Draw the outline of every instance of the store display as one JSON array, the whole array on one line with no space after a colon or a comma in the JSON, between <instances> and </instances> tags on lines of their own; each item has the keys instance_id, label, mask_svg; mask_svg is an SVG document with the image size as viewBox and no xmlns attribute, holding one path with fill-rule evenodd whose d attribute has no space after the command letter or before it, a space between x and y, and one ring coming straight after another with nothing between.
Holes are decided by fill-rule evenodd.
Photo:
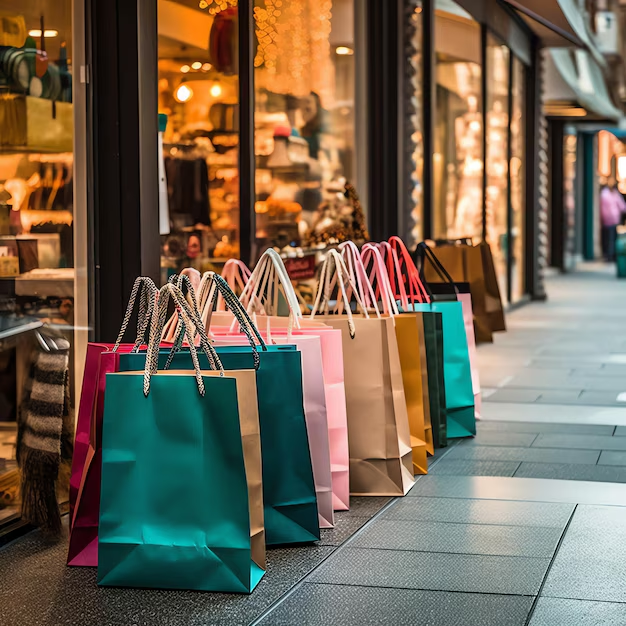
<instances>
[{"instance_id":1,"label":"store display","mask_svg":"<svg viewBox=\"0 0 626 626\"><path fill-rule=\"evenodd\" d=\"M76 367L75 338L89 332L86 311L87 288L75 304L74 215L84 215L80 241L87 241L86 205L76 205L74 190L74 115L72 85L72 12L70 0L41 1L23 0L0 12L0 380L1 426L0 483L11 486L0 499L0 532L16 524L21 518L53 534L60 530L59 510L66 504L69 472L64 470L71 456L69 426L74 424L75 378L81 367ZM56 379L41 386L47 361L55 361ZM43 388L50 402L44 406L38 399ZM59 452L45 453L58 437ZM21 465L19 476L16 459L19 455ZM86 268L81 262L82 276L87 276Z\"/></svg>"},{"instance_id":2,"label":"store display","mask_svg":"<svg viewBox=\"0 0 626 626\"><path fill-rule=\"evenodd\" d=\"M366 244L361 251L353 241L326 252L312 312L306 318L279 253L269 248L251 273L236 259L226 263L225 278L189 268L158 291L150 279L136 279L117 344L113 346L89 344L72 474L69 565L97 565L100 585L251 592L264 572L264 545L309 543L319 538L319 528L333 525L333 510L347 510L351 495L404 495L414 483L414 474L427 472L426 453L433 439L445 446L445 416L451 436L466 436L473 425L465 422L464 390L471 387L471 372L460 363L469 346L460 310L461 327L457 329L455 302L430 302L421 313L419 301L427 302L430 296L401 240L392 237L391 244ZM139 307L136 343L120 344L136 303ZM192 547L179 540L182 532L191 528L204 528ZM208 438L191 437L196 419L212 430ZM159 426L171 412L181 413L174 432ZM437 417L443 410L444 428L435 434L426 415ZM167 543L156 542L146 527L163 527ZM166 322L168 304L173 298L176 313ZM189 477L182 483L163 480L169 475ZM224 302L224 310L215 311L218 293ZM119 464L120 455L134 459L132 464ZM205 555L210 552L220 555L220 564ZM242 292L238 300L227 281ZM173 559L182 564L174 568L166 566ZM159 476L159 485L151 485L152 476ZM199 567L204 575L190 575Z\"/></svg>"}]
</instances>

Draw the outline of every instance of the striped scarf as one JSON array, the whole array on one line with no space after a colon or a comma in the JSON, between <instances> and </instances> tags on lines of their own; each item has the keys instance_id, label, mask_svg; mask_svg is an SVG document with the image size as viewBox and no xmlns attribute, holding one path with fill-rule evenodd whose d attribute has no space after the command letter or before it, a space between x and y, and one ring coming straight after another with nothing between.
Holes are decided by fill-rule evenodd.
<instances>
[{"instance_id":1,"label":"striped scarf","mask_svg":"<svg viewBox=\"0 0 626 626\"><path fill-rule=\"evenodd\" d=\"M61 520L56 491L57 480L62 463L69 463L72 455L73 427L70 411L69 386L69 350L65 349L58 352L35 351L28 378L24 387L24 396L18 419L17 458L22 474L21 494L22 502L22 519L55 535L61 532ZM65 346L69 343L59 340Z\"/></svg>"}]
</instances>

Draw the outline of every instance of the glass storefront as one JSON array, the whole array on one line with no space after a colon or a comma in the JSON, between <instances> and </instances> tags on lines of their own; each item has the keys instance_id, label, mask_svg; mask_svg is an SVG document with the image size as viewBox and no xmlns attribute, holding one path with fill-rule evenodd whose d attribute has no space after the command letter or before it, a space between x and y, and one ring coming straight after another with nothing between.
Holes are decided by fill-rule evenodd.
<instances>
[{"instance_id":1,"label":"glass storefront","mask_svg":"<svg viewBox=\"0 0 626 626\"><path fill-rule=\"evenodd\" d=\"M451 239L469 237L482 237L483 153L483 127L481 81L481 59L480 26L463 9L450 0L437 0L435 7L436 97L436 121L433 166L434 203L433 212L433 236L438 239Z\"/></svg>"},{"instance_id":2,"label":"glass storefront","mask_svg":"<svg viewBox=\"0 0 626 626\"><path fill-rule=\"evenodd\" d=\"M217 3L159 0L158 5L159 103L160 123L163 145L160 203L161 265L165 275L190 266L203 272L222 260L239 256L240 205L239 194L238 39L237 35L238 9L236 0Z\"/></svg>"},{"instance_id":3,"label":"glass storefront","mask_svg":"<svg viewBox=\"0 0 626 626\"><path fill-rule=\"evenodd\" d=\"M350 210L344 195L346 182L355 181L355 54L354 29L354 6L352 0L297 0L293 2L265 0L255 3L254 17L258 42L255 59L255 153L256 157L255 206L257 247L261 250L268 246L284 249L289 247L312 248L342 237L342 230L347 229L341 213Z\"/></svg>"},{"instance_id":4,"label":"glass storefront","mask_svg":"<svg viewBox=\"0 0 626 626\"><path fill-rule=\"evenodd\" d=\"M254 212L256 253L271 245L281 250L305 250L353 237L363 219L354 216L359 200L351 187L356 175L355 132L355 46L353 0L296 0L256 0L253 5L254 43L254 146L241 146L239 129L238 0L192 3L185 0L158 0L159 61L159 104L163 146L161 216L161 263L164 276L188 265L203 271L218 267L228 258L240 256L240 222ZM239 152L251 149L255 152L254 207L240 207Z\"/></svg>"},{"instance_id":5,"label":"glass storefront","mask_svg":"<svg viewBox=\"0 0 626 626\"><path fill-rule=\"evenodd\" d=\"M485 161L486 177L486 239L491 248L501 293L504 298L507 293L507 276L509 236L508 204L509 98L509 49L498 42L492 37L488 35L486 61L487 65L486 98L486 157Z\"/></svg>"},{"instance_id":6,"label":"glass storefront","mask_svg":"<svg viewBox=\"0 0 626 626\"><path fill-rule=\"evenodd\" d=\"M76 298L76 275L86 276L85 255L75 252L86 243L86 207L76 192L74 144L72 0L4 0L0 22L0 526L18 517L21 496L16 454L22 458L24 489L30 489L39 474L54 479L57 463L69 462L77 382L73 364L82 361L82 354L76 354L77 320L87 318L86 289ZM60 501L67 501L67 481L60 479L57 494ZM42 429L42 410L50 426ZM76 232L76 216L80 216L80 232Z\"/></svg>"}]
</instances>

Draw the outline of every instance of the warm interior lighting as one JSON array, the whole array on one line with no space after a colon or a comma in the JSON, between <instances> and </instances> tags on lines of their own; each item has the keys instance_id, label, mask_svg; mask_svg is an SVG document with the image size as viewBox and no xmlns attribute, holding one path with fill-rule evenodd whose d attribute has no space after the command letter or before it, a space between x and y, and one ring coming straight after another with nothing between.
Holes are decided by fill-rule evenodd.
<instances>
[{"instance_id":1,"label":"warm interior lighting","mask_svg":"<svg viewBox=\"0 0 626 626\"><path fill-rule=\"evenodd\" d=\"M193 70L200 70L202 67L202 63L198 61L194 62L193 62L191 66Z\"/></svg>"},{"instance_id":2,"label":"warm interior lighting","mask_svg":"<svg viewBox=\"0 0 626 626\"><path fill-rule=\"evenodd\" d=\"M58 36L58 30L52 29L44 29L44 38L53 38ZM34 29L29 31L29 36L34 37L41 37L42 31L39 29Z\"/></svg>"},{"instance_id":3,"label":"warm interior lighting","mask_svg":"<svg viewBox=\"0 0 626 626\"><path fill-rule=\"evenodd\" d=\"M181 73L188 73L190 70L191 69L189 65L182 65L180 69Z\"/></svg>"},{"instance_id":4,"label":"warm interior lighting","mask_svg":"<svg viewBox=\"0 0 626 626\"><path fill-rule=\"evenodd\" d=\"M569 106L565 106L557 104L552 105L548 103L545 107L545 111L546 115L554 117L583 117L587 116L587 112L584 108L580 107Z\"/></svg>"},{"instance_id":5,"label":"warm interior lighting","mask_svg":"<svg viewBox=\"0 0 626 626\"><path fill-rule=\"evenodd\" d=\"M611 134L607 131L601 130L598 134L598 171L601 176L610 177L612 172L611 161L612 154L611 145Z\"/></svg>"},{"instance_id":6,"label":"warm interior lighting","mask_svg":"<svg viewBox=\"0 0 626 626\"><path fill-rule=\"evenodd\" d=\"M617 176L620 181L626 182L626 155L620 155L617 160Z\"/></svg>"},{"instance_id":7,"label":"warm interior lighting","mask_svg":"<svg viewBox=\"0 0 626 626\"><path fill-rule=\"evenodd\" d=\"M202 70L204 71L208 71L212 69L212 65L209 63L204 63L202 66Z\"/></svg>"},{"instance_id":8,"label":"warm interior lighting","mask_svg":"<svg viewBox=\"0 0 626 626\"><path fill-rule=\"evenodd\" d=\"M220 84L216 82L211 86L210 91L210 95L215 98L216 98L222 95L222 88Z\"/></svg>"},{"instance_id":9,"label":"warm interior lighting","mask_svg":"<svg viewBox=\"0 0 626 626\"><path fill-rule=\"evenodd\" d=\"M192 89L183 83L177 89L175 93L175 98L178 102L183 103L188 102L192 98L193 94Z\"/></svg>"},{"instance_id":10,"label":"warm interior lighting","mask_svg":"<svg viewBox=\"0 0 626 626\"><path fill-rule=\"evenodd\" d=\"M346 46L338 46L335 51L337 55L351 55L355 54L353 49Z\"/></svg>"}]
</instances>

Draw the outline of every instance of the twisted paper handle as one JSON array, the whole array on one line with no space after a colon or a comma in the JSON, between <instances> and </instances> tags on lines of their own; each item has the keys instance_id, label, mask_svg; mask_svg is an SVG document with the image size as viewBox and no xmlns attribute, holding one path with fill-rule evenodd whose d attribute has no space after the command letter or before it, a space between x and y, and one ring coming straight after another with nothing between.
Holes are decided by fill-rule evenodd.
<instances>
[{"instance_id":1,"label":"twisted paper handle","mask_svg":"<svg viewBox=\"0 0 626 626\"><path fill-rule=\"evenodd\" d=\"M128 327L134 308L137 297L141 291L139 304L138 319L138 328L135 342L132 349L133 353L137 351L144 340L146 331L149 326L153 316L158 292L156 285L149 277L138 277L135 281L131 292L119 334L112 351L116 352L119 348Z\"/></svg>"}]
</instances>

